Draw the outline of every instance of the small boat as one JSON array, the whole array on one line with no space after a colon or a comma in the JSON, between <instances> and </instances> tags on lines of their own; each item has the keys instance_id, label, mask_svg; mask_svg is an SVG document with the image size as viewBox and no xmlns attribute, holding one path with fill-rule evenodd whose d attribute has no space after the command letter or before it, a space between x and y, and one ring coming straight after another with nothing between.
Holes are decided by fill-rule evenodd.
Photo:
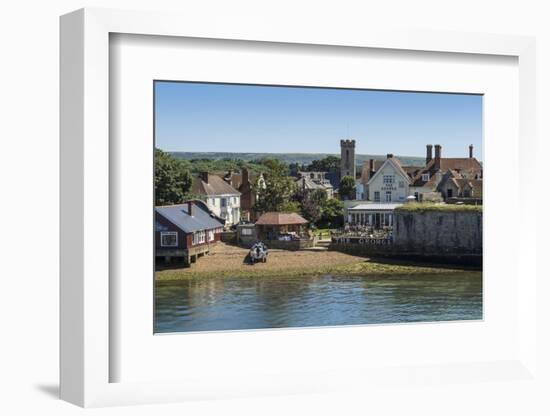
<instances>
[{"instance_id":1,"label":"small boat","mask_svg":"<svg viewBox=\"0 0 550 416\"><path fill-rule=\"evenodd\" d=\"M256 242L250 249L249 255L251 264L255 264L257 262L261 262L265 263L267 261L268 249L266 245L262 242Z\"/></svg>"}]
</instances>

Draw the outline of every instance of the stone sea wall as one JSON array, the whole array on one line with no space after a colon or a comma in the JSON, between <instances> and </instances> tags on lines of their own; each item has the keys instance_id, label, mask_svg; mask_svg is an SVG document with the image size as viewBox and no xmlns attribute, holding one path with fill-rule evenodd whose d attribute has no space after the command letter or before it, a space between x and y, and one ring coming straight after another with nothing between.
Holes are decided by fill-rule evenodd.
<instances>
[{"instance_id":1,"label":"stone sea wall","mask_svg":"<svg viewBox=\"0 0 550 416\"><path fill-rule=\"evenodd\" d=\"M428 255L482 255L482 213L471 211L457 211L453 212L437 211L403 212L396 211L395 216L393 242L394 250L411 254Z\"/></svg>"},{"instance_id":2,"label":"stone sea wall","mask_svg":"<svg viewBox=\"0 0 550 416\"><path fill-rule=\"evenodd\" d=\"M382 257L392 257L423 261L443 263L456 263L482 266L482 213L470 211L418 211L410 212L396 211L394 218L394 230L391 238L378 241L369 238L353 237L343 237L333 238L329 249L346 252L352 254Z\"/></svg>"}]
</instances>

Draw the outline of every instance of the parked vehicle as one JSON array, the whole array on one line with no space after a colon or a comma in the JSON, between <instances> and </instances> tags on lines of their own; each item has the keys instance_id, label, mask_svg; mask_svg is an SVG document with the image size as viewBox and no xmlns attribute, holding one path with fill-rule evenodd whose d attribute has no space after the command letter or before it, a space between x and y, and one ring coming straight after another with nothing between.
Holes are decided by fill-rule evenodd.
<instances>
[{"instance_id":1,"label":"parked vehicle","mask_svg":"<svg viewBox=\"0 0 550 416\"><path fill-rule=\"evenodd\" d=\"M250 249L249 256L251 264L255 264L257 262L261 262L265 263L267 260L268 253L268 249L266 245L262 242L256 242Z\"/></svg>"}]
</instances>

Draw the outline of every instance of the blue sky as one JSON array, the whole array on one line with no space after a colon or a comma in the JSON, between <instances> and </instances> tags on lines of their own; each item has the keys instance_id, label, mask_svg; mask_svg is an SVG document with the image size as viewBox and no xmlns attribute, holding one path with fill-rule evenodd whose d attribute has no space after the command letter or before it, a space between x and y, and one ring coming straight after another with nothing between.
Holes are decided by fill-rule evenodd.
<instances>
[{"instance_id":1,"label":"blue sky","mask_svg":"<svg viewBox=\"0 0 550 416\"><path fill-rule=\"evenodd\" d=\"M168 151L217 152L339 153L339 140L345 138L356 138L356 152L360 154L393 154L410 156L425 156L425 144L442 144L444 157L467 157L469 144L473 144L475 156L482 161L482 96L475 95L422 93L313 88L257 86L156 81L155 86L155 138L157 148Z\"/></svg>"}]
</instances>

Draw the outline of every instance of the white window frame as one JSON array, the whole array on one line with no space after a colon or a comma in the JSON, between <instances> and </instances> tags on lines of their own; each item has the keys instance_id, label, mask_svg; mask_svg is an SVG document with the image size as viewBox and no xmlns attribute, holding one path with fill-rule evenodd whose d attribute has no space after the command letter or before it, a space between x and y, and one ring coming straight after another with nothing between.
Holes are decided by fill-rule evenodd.
<instances>
[{"instance_id":1,"label":"white window frame","mask_svg":"<svg viewBox=\"0 0 550 416\"><path fill-rule=\"evenodd\" d=\"M422 181L426 182L429 181L430 177L430 174L429 173L426 173L422 174Z\"/></svg>"},{"instance_id":2,"label":"white window frame","mask_svg":"<svg viewBox=\"0 0 550 416\"><path fill-rule=\"evenodd\" d=\"M386 191L385 194L385 202L391 202L392 200L392 192L390 191Z\"/></svg>"},{"instance_id":3,"label":"white window frame","mask_svg":"<svg viewBox=\"0 0 550 416\"><path fill-rule=\"evenodd\" d=\"M380 202L380 196L381 198L380 191L374 191L374 201L376 202Z\"/></svg>"},{"instance_id":4,"label":"white window frame","mask_svg":"<svg viewBox=\"0 0 550 416\"><path fill-rule=\"evenodd\" d=\"M205 243L206 239L206 233L204 230L200 230L193 233L193 235L192 242L193 240L193 245L196 245Z\"/></svg>"},{"instance_id":5,"label":"white window frame","mask_svg":"<svg viewBox=\"0 0 550 416\"><path fill-rule=\"evenodd\" d=\"M395 179L395 175L383 175L383 183L386 185L390 185L394 184Z\"/></svg>"},{"instance_id":6,"label":"white window frame","mask_svg":"<svg viewBox=\"0 0 550 416\"><path fill-rule=\"evenodd\" d=\"M160 234L160 246L163 247L178 247L179 242L178 239L178 232L174 231L161 231ZM175 244L173 245L167 245L163 243L163 237L165 237L166 236L175 236Z\"/></svg>"}]
</instances>

